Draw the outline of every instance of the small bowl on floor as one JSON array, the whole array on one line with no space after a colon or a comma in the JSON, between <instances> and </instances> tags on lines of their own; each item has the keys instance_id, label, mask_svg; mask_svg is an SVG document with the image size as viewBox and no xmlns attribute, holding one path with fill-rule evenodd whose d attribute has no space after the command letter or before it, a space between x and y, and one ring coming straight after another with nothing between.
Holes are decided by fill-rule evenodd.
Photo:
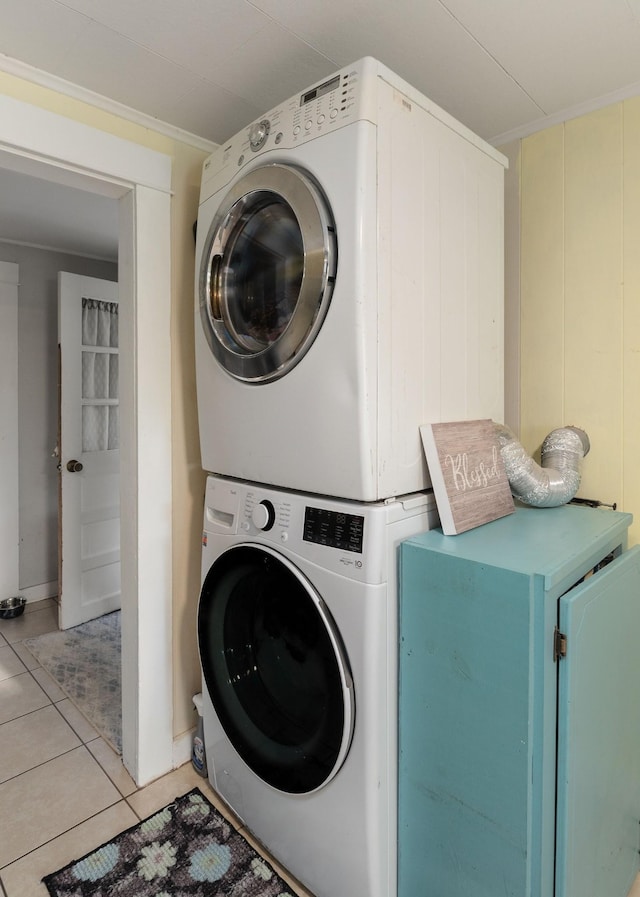
<instances>
[{"instance_id":1,"label":"small bowl on floor","mask_svg":"<svg viewBox=\"0 0 640 897\"><path fill-rule=\"evenodd\" d=\"M26 603L26 598L17 596L15 597L11 597L0 601L0 619L11 619L20 616L24 611Z\"/></svg>"}]
</instances>

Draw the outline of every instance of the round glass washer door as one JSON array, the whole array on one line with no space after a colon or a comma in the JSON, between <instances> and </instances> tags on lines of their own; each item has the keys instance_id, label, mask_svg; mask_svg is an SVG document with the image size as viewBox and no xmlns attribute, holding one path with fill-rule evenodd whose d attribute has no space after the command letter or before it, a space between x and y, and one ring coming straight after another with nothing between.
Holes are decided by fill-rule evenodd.
<instances>
[{"instance_id":1,"label":"round glass washer door","mask_svg":"<svg viewBox=\"0 0 640 897\"><path fill-rule=\"evenodd\" d=\"M336 775L348 754L354 725L354 692L347 657L333 618L315 589L288 560L263 546L241 545L227 550L213 563L204 582L198 610L198 634L200 655L206 686L223 729L239 755L260 778L278 790L289 793L311 793L326 784Z\"/></svg>"},{"instance_id":2,"label":"round glass washer door","mask_svg":"<svg viewBox=\"0 0 640 897\"><path fill-rule=\"evenodd\" d=\"M300 361L313 342L328 310L335 281L337 258L335 227L327 203L312 178L299 169L279 164L270 164L256 169L241 178L224 198L212 222L204 244L199 281L200 315L206 338L215 358L230 375L245 382L262 383L281 377Z\"/></svg>"}]
</instances>

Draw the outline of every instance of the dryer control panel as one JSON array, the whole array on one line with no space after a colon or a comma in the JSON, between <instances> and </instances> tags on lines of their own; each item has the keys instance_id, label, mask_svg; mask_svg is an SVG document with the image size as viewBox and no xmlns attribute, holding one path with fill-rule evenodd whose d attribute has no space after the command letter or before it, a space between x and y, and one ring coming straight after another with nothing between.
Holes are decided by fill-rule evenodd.
<instances>
[{"instance_id":1,"label":"dryer control panel","mask_svg":"<svg viewBox=\"0 0 640 897\"><path fill-rule=\"evenodd\" d=\"M203 202L255 158L269 151L293 149L309 140L357 121L365 119L375 123L377 114L377 62L367 57L342 70L269 111L218 148L204 163L200 202Z\"/></svg>"}]
</instances>

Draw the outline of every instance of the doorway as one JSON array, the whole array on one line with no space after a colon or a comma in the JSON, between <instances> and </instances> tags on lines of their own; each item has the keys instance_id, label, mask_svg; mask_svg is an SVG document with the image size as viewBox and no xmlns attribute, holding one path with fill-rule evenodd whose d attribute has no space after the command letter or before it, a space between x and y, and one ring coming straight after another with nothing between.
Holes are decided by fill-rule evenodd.
<instances>
[{"instance_id":1,"label":"doorway","mask_svg":"<svg viewBox=\"0 0 640 897\"><path fill-rule=\"evenodd\" d=\"M173 768L171 613L171 478L170 211L171 157L9 97L0 96L0 166L117 199L119 208L119 279L123 300L121 352L122 477L123 689L123 761L140 786Z\"/></svg>"}]
</instances>

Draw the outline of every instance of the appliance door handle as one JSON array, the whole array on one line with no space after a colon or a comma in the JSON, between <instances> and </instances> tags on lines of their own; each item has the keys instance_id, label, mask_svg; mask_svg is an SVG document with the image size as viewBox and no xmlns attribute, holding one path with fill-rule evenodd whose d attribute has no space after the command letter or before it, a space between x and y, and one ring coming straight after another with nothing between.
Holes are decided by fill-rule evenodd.
<instances>
[{"instance_id":1,"label":"appliance door handle","mask_svg":"<svg viewBox=\"0 0 640 897\"><path fill-rule=\"evenodd\" d=\"M209 310L212 320L222 322L223 320L221 309L220 282L220 274L223 257L221 254L214 254L211 259L209 281Z\"/></svg>"}]
</instances>

